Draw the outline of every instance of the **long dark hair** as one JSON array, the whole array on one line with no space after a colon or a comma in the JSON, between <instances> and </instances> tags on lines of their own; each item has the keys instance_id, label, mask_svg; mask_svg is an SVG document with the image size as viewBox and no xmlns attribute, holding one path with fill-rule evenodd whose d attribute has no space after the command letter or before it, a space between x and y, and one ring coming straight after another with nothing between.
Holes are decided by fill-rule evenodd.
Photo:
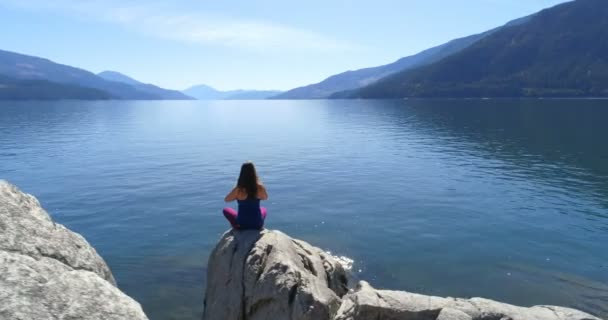
<instances>
[{"instance_id":1,"label":"long dark hair","mask_svg":"<svg viewBox=\"0 0 608 320\"><path fill-rule=\"evenodd\" d=\"M258 178L254 164L251 162L246 162L242 164L240 173L237 184L238 188L247 192L247 197L256 197L258 189Z\"/></svg>"}]
</instances>

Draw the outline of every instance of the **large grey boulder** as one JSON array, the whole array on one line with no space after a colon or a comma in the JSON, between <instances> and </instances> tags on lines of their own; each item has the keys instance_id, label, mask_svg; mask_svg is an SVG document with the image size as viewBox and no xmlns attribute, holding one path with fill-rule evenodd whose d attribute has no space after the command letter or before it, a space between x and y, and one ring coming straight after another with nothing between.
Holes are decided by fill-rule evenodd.
<instances>
[{"instance_id":1,"label":"large grey boulder","mask_svg":"<svg viewBox=\"0 0 608 320\"><path fill-rule=\"evenodd\" d=\"M104 261L82 236L69 230L62 225L55 223L40 205L37 199L31 195L23 193L16 187L5 181L0 181L0 250L18 253L38 259L59 261L75 270L85 270L93 272L115 285L115 281L108 267Z\"/></svg>"},{"instance_id":2,"label":"large grey boulder","mask_svg":"<svg viewBox=\"0 0 608 320\"><path fill-rule=\"evenodd\" d=\"M65 319L131 319L135 320L147 319L139 304L116 288L114 279L110 270L104 261L83 237L54 222L33 196L23 193L16 187L0 179L0 319L22 320Z\"/></svg>"},{"instance_id":3,"label":"large grey boulder","mask_svg":"<svg viewBox=\"0 0 608 320\"><path fill-rule=\"evenodd\" d=\"M519 307L482 298L465 299L436 297L400 291L377 290L362 280L357 287L349 292L345 290L347 281L344 269L336 260L326 253L302 241L293 239L278 231L231 231L225 233L212 253L209 260L203 320L311 319L330 320L601 320L593 316L574 309L550 306Z\"/></svg>"},{"instance_id":4,"label":"large grey boulder","mask_svg":"<svg viewBox=\"0 0 608 320\"><path fill-rule=\"evenodd\" d=\"M301 241L293 239L278 231L233 231L226 232L210 256L208 267L204 320L213 320L246 319L251 320L262 319L323 320L333 319L341 303L340 297L346 293L347 278L343 267L329 255L321 250Z\"/></svg>"}]
</instances>

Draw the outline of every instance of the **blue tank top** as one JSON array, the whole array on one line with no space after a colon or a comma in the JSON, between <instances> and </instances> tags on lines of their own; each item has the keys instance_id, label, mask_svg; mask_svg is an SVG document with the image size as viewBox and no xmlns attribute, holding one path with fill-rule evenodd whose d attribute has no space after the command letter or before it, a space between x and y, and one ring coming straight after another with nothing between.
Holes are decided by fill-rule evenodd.
<instances>
[{"instance_id":1,"label":"blue tank top","mask_svg":"<svg viewBox=\"0 0 608 320\"><path fill-rule=\"evenodd\" d=\"M261 213L260 204L260 200L256 198L249 198L245 200L237 200L238 204L238 209L237 222L241 229L260 229L263 225L263 221Z\"/></svg>"}]
</instances>

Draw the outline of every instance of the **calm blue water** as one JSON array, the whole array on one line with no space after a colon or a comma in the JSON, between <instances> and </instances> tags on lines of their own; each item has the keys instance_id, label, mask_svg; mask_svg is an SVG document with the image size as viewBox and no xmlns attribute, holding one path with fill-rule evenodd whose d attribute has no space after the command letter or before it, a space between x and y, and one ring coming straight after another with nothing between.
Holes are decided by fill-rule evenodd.
<instances>
[{"instance_id":1,"label":"calm blue water","mask_svg":"<svg viewBox=\"0 0 608 320\"><path fill-rule=\"evenodd\" d=\"M227 224L221 214L223 197L234 184L241 162L253 159L270 193L268 226L355 260L353 274L379 287L450 296L481 296L523 305L554 304L579 308L608 318L608 101L546 100L488 101L282 101L152 102L0 102L0 176L37 196L56 220L83 234L108 262L122 289L141 302L151 319L193 319L201 315L207 257Z\"/></svg>"}]
</instances>

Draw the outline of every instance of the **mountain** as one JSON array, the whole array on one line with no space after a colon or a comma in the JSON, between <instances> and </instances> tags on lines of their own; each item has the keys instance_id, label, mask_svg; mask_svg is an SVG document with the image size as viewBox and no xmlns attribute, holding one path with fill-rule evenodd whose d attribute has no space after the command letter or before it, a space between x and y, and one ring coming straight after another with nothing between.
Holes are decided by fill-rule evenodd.
<instances>
[{"instance_id":1,"label":"mountain","mask_svg":"<svg viewBox=\"0 0 608 320\"><path fill-rule=\"evenodd\" d=\"M63 84L52 82L45 80L22 80L0 75L0 100L52 100L67 99L90 100L100 100L113 98L109 93L96 89L67 84Z\"/></svg>"},{"instance_id":2,"label":"mountain","mask_svg":"<svg viewBox=\"0 0 608 320\"><path fill-rule=\"evenodd\" d=\"M56 83L76 86L96 89L106 92L114 99L161 99L158 96L144 92L142 92L131 86L126 84L112 81L108 81L88 71L73 67L56 63L47 59L6 51L0 50L0 75L2 75L19 80L44 80Z\"/></svg>"},{"instance_id":3,"label":"mountain","mask_svg":"<svg viewBox=\"0 0 608 320\"><path fill-rule=\"evenodd\" d=\"M234 91L228 91L226 97L224 97L224 100L264 100L282 93L282 91L274 90L236 90Z\"/></svg>"},{"instance_id":4,"label":"mountain","mask_svg":"<svg viewBox=\"0 0 608 320\"><path fill-rule=\"evenodd\" d=\"M118 72L114 71L104 71L99 73L96 75L106 80L111 81L123 83L133 86L136 86L144 84L130 77Z\"/></svg>"},{"instance_id":5,"label":"mountain","mask_svg":"<svg viewBox=\"0 0 608 320\"><path fill-rule=\"evenodd\" d=\"M479 40L492 34L505 27L522 24L531 18L525 17L510 22L501 27L496 28L482 33L453 40L446 43L423 51L414 55L402 58L390 64L374 67L350 71L331 76L319 83L293 89L273 97L273 99L321 99L326 98L335 93L360 88L373 83L381 79L397 72L411 69L439 61L444 58L460 51L468 47Z\"/></svg>"},{"instance_id":6,"label":"mountain","mask_svg":"<svg viewBox=\"0 0 608 320\"><path fill-rule=\"evenodd\" d=\"M196 85L182 91L184 93L199 100L259 100L266 99L282 92L279 91L265 90L241 90L221 91L206 85Z\"/></svg>"},{"instance_id":7,"label":"mountain","mask_svg":"<svg viewBox=\"0 0 608 320\"><path fill-rule=\"evenodd\" d=\"M575 0L541 11L522 24L507 27L488 36L465 49L436 63L411 70L399 72L361 89L337 94L333 97L369 98L446 97L608 97L608 0Z\"/></svg>"},{"instance_id":8,"label":"mountain","mask_svg":"<svg viewBox=\"0 0 608 320\"><path fill-rule=\"evenodd\" d=\"M205 85L196 85L182 91L184 93L199 100L218 100L223 99L224 93L209 86Z\"/></svg>"},{"instance_id":9,"label":"mountain","mask_svg":"<svg viewBox=\"0 0 608 320\"><path fill-rule=\"evenodd\" d=\"M193 98L182 93L178 91L165 89L159 87L151 84L145 84L125 75L115 71L104 71L96 75L106 80L125 84L129 85L133 87L137 90L141 92L159 97L160 99L173 100L192 100Z\"/></svg>"}]
</instances>

